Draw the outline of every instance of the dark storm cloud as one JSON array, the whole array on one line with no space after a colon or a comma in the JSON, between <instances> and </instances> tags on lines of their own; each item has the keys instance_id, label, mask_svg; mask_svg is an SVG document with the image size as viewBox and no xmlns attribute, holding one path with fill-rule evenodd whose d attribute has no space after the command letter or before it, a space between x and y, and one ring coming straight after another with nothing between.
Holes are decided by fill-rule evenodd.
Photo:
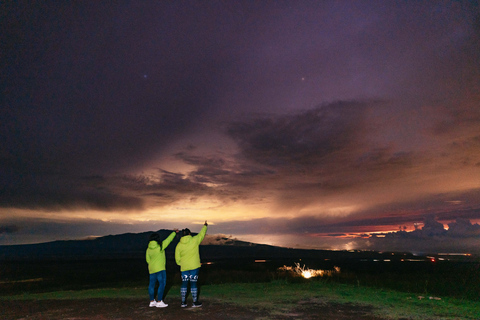
<instances>
[{"instance_id":1,"label":"dark storm cloud","mask_svg":"<svg viewBox=\"0 0 480 320\"><path fill-rule=\"evenodd\" d=\"M211 183L221 185L216 189L221 189L222 187L229 188L238 192L245 187L250 187L267 177L271 177L275 175L276 171L265 166L250 163L242 161L235 161L217 156L201 156L193 154L195 150L188 152L183 152L175 154L177 159L195 167L188 175L188 179L201 183Z\"/></svg>"},{"instance_id":2,"label":"dark storm cloud","mask_svg":"<svg viewBox=\"0 0 480 320\"><path fill-rule=\"evenodd\" d=\"M284 115L257 116L246 120L233 122L227 125L226 133L236 142L240 150L233 159L222 155L208 156L202 155L193 147L175 155L177 159L195 168L177 182L182 183L189 181L202 184L215 184L208 188L210 194L223 198L244 198L255 193L256 198L263 198L265 194L275 190L285 193L324 191L329 192L352 188L363 183L383 179L394 171L403 170L411 166L413 155L403 152L394 152L388 148L374 148L369 145L367 135L374 134L375 130L366 124L368 113L377 108L382 108L385 103L369 102L342 101L323 105L311 110L294 112ZM357 170L368 174L354 174ZM304 201L304 197L299 197L298 202ZM172 190L176 189L172 184Z\"/></svg>"},{"instance_id":3,"label":"dark storm cloud","mask_svg":"<svg viewBox=\"0 0 480 320\"><path fill-rule=\"evenodd\" d=\"M0 195L0 206L6 208L41 209L55 210L70 209L93 209L109 211L114 210L139 209L143 208L144 201L139 197L128 195L124 195L108 186L108 182L103 178L98 182L99 178L81 177L69 176L68 178L42 174L38 174L37 176L33 175L19 180L7 182L7 186L5 187Z\"/></svg>"},{"instance_id":4,"label":"dark storm cloud","mask_svg":"<svg viewBox=\"0 0 480 320\"><path fill-rule=\"evenodd\" d=\"M264 117L247 122L240 122L232 123L227 132L237 143L242 151L242 155L258 163L267 164L274 167L292 167L296 165L315 165L323 159L337 152L342 152L354 147L365 128L363 121L366 105L358 102L337 102L303 112L284 116Z\"/></svg>"},{"instance_id":5,"label":"dark storm cloud","mask_svg":"<svg viewBox=\"0 0 480 320\"><path fill-rule=\"evenodd\" d=\"M221 189L220 191L208 186L207 183L217 175L209 176L208 181L202 178L198 178L194 175L188 175L166 171L159 168L155 173L147 176L143 175L126 175L109 177L108 185L119 193L133 194L144 202L146 208L152 206L157 206L161 207L181 200L190 199L196 199L197 197L221 195Z\"/></svg>"},{"instance_id":6,"label":"dark storm cloud","mask_svg":"<svg viewBox=\"0 0 480 320\"><path fill-rule=\"evenodd\" d=\"M371 113L377 112L387 107L386 103L371 102L339 101L334 103L326 104L311 110L279 116L261 117L248 121L232 123L228 129L228 133L236 142L242 151L239 160L244 159L279 170L286 169L295 172L307 171L310 175L320 173L324 175L350 173L354 170L358 172L365 170L370 173L387 171L390 175L395 170L409 169L417 159L414 153L403 151L397 151L386 144L385 146L371 144L370 138L378 133L374 122L368 121Z\"/></svg>"},{"instance_id":7,"label":"dark storm cloud","mask_svg":"<svg viewBox=\"0 0 480 320\"><path fill-rule=\"evenodd\" d=\"M14 233L18 232L20 228L16 225L0 225L0 234L7 234Z\"/></svg>"},{"instance_id":8,"label":"dark storm cloud","mask_svg":"<svg viewBox=\"0 0 480 320\"><path fill-rule=\"evenodd\" d=\"M215 21L197 16L194 6L161 4L152 5L128 3L107 4L83 3L35 3L19 2L2 4L3 29L2 38L2 106L0 135L3 139L0 148L0 165L2 197L0 205L27 208L76 207L80 206L108 209L113 207L140 208L142 200L108 191L84 188L81 176L118 173L139 166L163 149L165 145L180 133L187 132L194 121L210 108L212 89L223 58L211 52L217 35L207 30L216 30Z\"/></svg>"},{"instance_id":9,"label":"dark storm cloud","mask_svg":"<svg viewBox=\"0 0 480 320\"><path fill-rule=\"evenodd\" d=\"M406 231L400 231L381 234L373 236L367 239L355 240L358 246L366 249L381 250L392 250L416 252L429 252L433 253L444 252L462 252L479 253L480 235L480 225L476 223L474 224L467 219L457 218L455 221L448 224L448 230L432 216L428 216L424 218L423 227L410 232Z\"/></svg>"},{"instance_id":10,"label":"dark storm cloud","mask_svg":"<svg viewBox=\"0 0 480 320\"><path fill-rule=\"evenodd\" d=\"M265 185L267 181L272 189L277 190L276 198L280 208L298 207L314 202L321 203L325 196L350 191L359 193L377 186L401 179L408 171L420 166L429 160L422 155L411 151L403 151L388 144L372 143L372 138L378 134L375 114L389 107L387 103L374 101L368 102L341 101L333 103L325 104L313 109L284 115L259 116L250 120L236 121L229 126L227 132L241 149L236 158L237 163L242 163L268 169L273 172L266 176L250 177L254 182Z\"/></svg>"},{"instance_id":11,"label":"dark storm cloud","mask_svg":"<svg viewBox=\"0 0 480 320\"><path fill-rule=\"evenodd\" d=\"M204 195L210 192L210 188L203 184L192 180L187 177L183 175L173 173L165 171L161 171L160 181L149 184L143 187L144 189L153 191L158 192L160 191L170 196L170 201L172 202L181 199L185 197L191 197Z\"/></svg>"},{"instance_id":12,"label":"dark storm cloud","mask_svg":"<svg viewBox=\"0 0 480 320\"><path fill-rule=\"evenodd\" d=\"M190 155L183 152L176 154L176 158L188 164L197 167L189 175L192 179L200 183L212 183L218 182L224 179L224 177L230 175L232 171L225 169L226 165L225 160L219 157L203 157L194 155Z\"/></svg>"},{"instance_id":13,"label":"dark storm cloud","mask_svg":"<svg viewBox=\"0 0 480 320\"><path fill-rule=\"evenodd\" d=\"M461 167L469 167L473 166L478 167L480 166L480 158L477 153L480 148L480 135L476 135L460 139L451 143L448 150L451 154L453 159L452 164L453 165ZM478 123L480 127L480 120Z\"/></svg>"},{"instance_id":14,"label":"dark storm cloud","mask_svg":"<svg viewBox=\"0 0 480 320\"><path fill-rule=\"evenodd\" d=\"M461 218L457 218L454 222L448 224L448 235L454 237L461 237L459 238L467 237L480 236L480 225L478 224L472 224L469 220Z\"/></svg>"},{"instance_id":15,"label":"dark storm cloud","mask_svg":"<svg viewBox=\"0 0 480 320\"><path fill-rule=\"evenodd\" d=\"M376 134L375 126L366 120L369 116L385 107L385 103L371 102L355 102L351 101L326 104L313 109L285 115L258 116L250 120L236 121L227 125L227 132L239 146L240 151L233 160L221 155L202 156L196 149L190 147L183 151L175 154L176 159L194 167L188 174L179 174L163 172L158 178L162 183L148 183L149 195L156 191L164 197L167 192L172 200L190 193L197 195L212 195L222 199L243 199L254 193L260 198L270 191L280 192L278 198L280 202L304 203L313 197L319 198L339 191L358 190L379 183L401 179L403 175L431 160L415 153L398 151L388 146L380 147L369 142L369 137ZM421 201L427 205L428 198ZM430 202L438 201L437 197ZM317 214L323 214L320 210Z\"/></svg>"}]
</instances>

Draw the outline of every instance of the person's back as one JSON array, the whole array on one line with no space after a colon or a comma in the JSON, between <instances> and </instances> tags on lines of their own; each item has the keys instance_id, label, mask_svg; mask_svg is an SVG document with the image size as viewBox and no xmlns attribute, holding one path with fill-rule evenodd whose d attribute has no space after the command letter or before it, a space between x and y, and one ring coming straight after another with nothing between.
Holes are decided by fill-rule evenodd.
<instances>
[{"instance_id":1,"label":"person's back","mask_svg":"<svg viewBox=\"0 0 480 320\"><path fill-rule=\"evenodd\" d=\"M151 274L165 269L165 253L161 245L155 240L151 241L149 241L149 242L146 253L146 260L148 264L149 272Z\"/></svg>"},{"instance_id":2,"label":"person's back","mask_svg":"<svg viewBox=\"0 0 480 320\"><path fill-rule=\"evenodd\" d=\"M182 237L177 245L175 253L176 263L181 267L181 271L194 270L192 269L200 268L201 264L200 260L199 247L200 244L204 238L207 230L207 225L203 225L201 232L195 236L191 235L188 229L187 234Z\"/></svg>"}]
</instances>

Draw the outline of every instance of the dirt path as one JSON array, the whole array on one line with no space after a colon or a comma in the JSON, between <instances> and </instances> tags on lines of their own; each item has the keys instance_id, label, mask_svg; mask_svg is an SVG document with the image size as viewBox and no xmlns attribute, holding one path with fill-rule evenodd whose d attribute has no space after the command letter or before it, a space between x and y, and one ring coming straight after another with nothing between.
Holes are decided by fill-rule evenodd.
<instances>
[{"instance_id":1,"label":"dirt path","mask_svg":"<svg viewBox=\"0 0 480 320\"><path fill-rule=\"evenodd\" d=\"M288 309L280 307L274 310L263 310L244 308L214 300L204 300L202 308L180 308L180 301L172 300L167 301L169 308L148 308L148 301L136 299L86 299L84 300L45 300L23 301L10 301L0 300L0 319L47 319L51 320L60 319L64 320L103 319L141 320L148 319L182 320L199 319L219 320L230 319L256 319L260 320L275 319L281 320L288 319L378 320L382 319L372 316L370 308L351 305L345 305L326 303L319 301L300 301L296 307Z\"/></svg>"}]
</instances>

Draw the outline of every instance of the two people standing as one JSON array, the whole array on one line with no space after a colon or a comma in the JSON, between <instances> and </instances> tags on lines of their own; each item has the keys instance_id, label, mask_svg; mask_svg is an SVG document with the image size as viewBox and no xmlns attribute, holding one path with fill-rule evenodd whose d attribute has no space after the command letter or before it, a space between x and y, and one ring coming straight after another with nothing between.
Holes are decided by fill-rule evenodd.
<instances>
[{"instance_id":1,"label":"two people standing","mask_svg":"<svg viewBox=\"0 0 480 320\"><path fill-rule=\"evenodd\" d=\"M198 289L197 285L199 270L201 266L199 250L199 246L206 234L208 225L207 220L200 232L193 237L189 229L182 230L182 236L175 250L175 259L180 268L182 278L181 295L182 300L181 307L187 307L186 300L189 282L193 301L192 307L201 307L202 303L198 301ZM166 307L169 305L163 302L163 297L166 281L165 260L165 250L179 231L176 228L160 245L160 239L159 235L155 233L151 235L148 248L146 254L146 258L150 275L150 281L148 290L150 298L150 307ZM157 302L155 299L155 294L154 289L157 281L160 283L157 292Z\"/></svg>"}]
</instances>

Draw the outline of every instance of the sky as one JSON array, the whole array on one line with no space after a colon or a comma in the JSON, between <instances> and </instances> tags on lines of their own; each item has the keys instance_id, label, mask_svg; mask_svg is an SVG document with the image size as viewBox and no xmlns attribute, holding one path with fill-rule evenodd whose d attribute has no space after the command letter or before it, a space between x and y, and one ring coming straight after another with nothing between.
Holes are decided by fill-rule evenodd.
<instances>
[{"instance_id":1,"label":"sky","mask_svg":"<svg viewBox=\"0 0 480 320\"><path fill-rule=\"evenodd\" d=\"M188 227L197 232L206 219L209 223L209 235L222 234L242 240L291 247L345 250L480 251L480 9L477 1L211 1L125 1L107 2L9 1L0 3L1 42L0 185L0 245L33 243L125 233Z\"/></svg>"}]
</instances>

